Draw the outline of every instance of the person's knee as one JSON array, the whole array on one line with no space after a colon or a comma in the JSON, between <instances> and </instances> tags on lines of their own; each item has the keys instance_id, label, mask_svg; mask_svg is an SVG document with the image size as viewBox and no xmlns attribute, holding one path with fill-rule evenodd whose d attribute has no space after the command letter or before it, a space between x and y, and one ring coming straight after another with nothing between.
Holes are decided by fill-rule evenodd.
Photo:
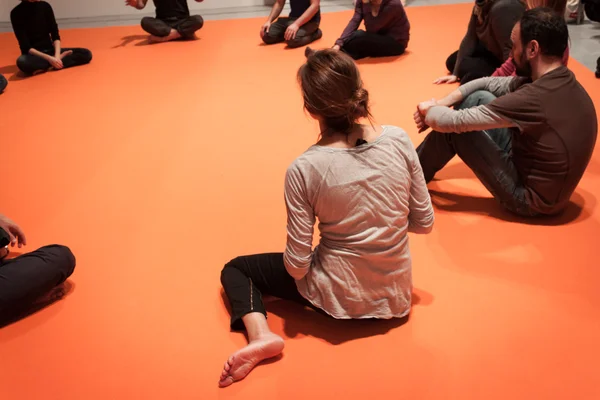
<instances>
[{"instance_id":1,"label":"person's knee","mask_svg":"<svg viewBox=\"0 0 600 400\"><path fill-rule=\"evenodd\" d=\"M262 37L263 42L268 45L274 44L280 42L280 40L275 36L268 33L265 33Z\"/></svg>"},{"instance_id":2,"label":"person's knee","mask_svg":"<svg viewBox=\"0 0 600 400\"><path fill-rule=\"evenodd\" d=\"M92 53L90 50L86 49L81 49L80 51L80 55L82 63L87 64L91 62L93 57Z\"/></svg>"},{"instance_id":3,"label":"person's knee","mask_svg":"<svg viewBox=\"0 0 600 400\"><path fill-rule=\"evenodd\" d=\"M199 15L193 15L195 16L191 16L190 19L192 21L194 26L194 30L198 30L202 28L204 24L204 22L203 18Z\"/></svg>"},{"instance_id":4,"label":"person's knee","mask_svg":"<svg viewBox=\"0 0 600 400\"><path fill-rule=\"evenodd\" d=\"M29 57L25 55L20 55L22 56L19 56L16 62L17 68L26 74L30 74L34 72L32 71L31 70L31 66L29 61Z\"/></svg>"},{"instance_id":5,"label":"person's knee","mask_svg":"<svg viewBox=\"0 0 600 400\"><path fill-rule=\"evenodd\" d=\"M237 257L226 263L221 272L221 282L223 286L227 280L228 275L232 272L239 269L240 266L243 261L242 257Z\"/></svg>"},{"instance_id":6,"label":"person's knee","mask_svg":"<svg viewBox=\"0 0 600 400\"><path fill-rule=\"evenodd\" d=\"M171 31L170 27L161 21L151 17L144 17L141 22L141 26L144 31L152 35L159 37L163 37L168 36Z\"/></svg>"},{"instance_id":7,"label":"person's knee","mask_svg":"<svg viewBox=\"0 0 600 400\"><path fill-rule=\"evenodd\" d=\"M488 104L495 100L496 96L490 92L481 90L473 93L468 96L460 105L457 109L465 109L475 107L482 105Z\"/></svg>"},{"instance_id":8,"label":"person's knee","mask_svg":"<svg viewBox=\"0 0 600 400\"><path fill-rule=\"evenodd\" d=\"M76 259L73 253L68 246L60 245L50 245L42 248L40 250L47 254L50 262L64 274L65 279L72 275L74 271L76 264Z\"/></svg>"},{"instance_id":9,"label":"person's knee","mask_svg":"<svg viewBox=\"0 0 600 400\"><path fill-rule=\"evenodd\" d=\"M4 77L4 76L0 74L0 93L2 93L6 87L8 83L7 84L7 80Z\"/></svg>"}]
</instances>

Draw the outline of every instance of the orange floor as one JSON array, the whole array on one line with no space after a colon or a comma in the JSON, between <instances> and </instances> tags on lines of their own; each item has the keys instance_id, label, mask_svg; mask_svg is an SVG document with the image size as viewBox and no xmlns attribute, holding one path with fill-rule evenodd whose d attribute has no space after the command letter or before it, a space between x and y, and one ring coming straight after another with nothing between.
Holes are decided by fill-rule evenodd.
<instances>
[{"instance_id":1,"label":"orange floor","mask_svg":"<svg viewBox=\"0 0 600 400\"><path fill-rule=\"evenodd\" d=\"M283 359L257 368L246 380L222 391L216 386L225 358L246 342L242 334L230 333L219 281L220 270L225 261L241 254L282 250L285 242L285 212L282 190L285 167L316 139L316 127L303 112L294 73L303 61L303 51L260 46L258 34L262 19L207 22L196 42L145 46L138 26L63 31L63 46L89 46L95 55L91 65L26 79L15 76L16 42L11 34L0 35L0 69L11 83L0 99L3 181L1 211L19 222L29 236L29 250L54 241L70 245L79 260L67 298L0 331L0 400L167 399L576 399L600 399L597 362L600 355L600 270L596 253L600 223L600 155L597 151L565 217L535 225L514 221L501 211L468 169L454 161L431 186L436 207L436 228L430 236L411 237L414 262L415 305L408 324L333 321L283 302L271 303L270 327L288 340ZM443 60L459 44L469 12L469 5L408 8L413 31L409 54L394 62L367 61L360 64L378 122L403 126L417 144L421 139L411 121L417 102L447 93L451 87L434 87L431 80L444 73ZM322 48L331 45L351 14L324 14ZM570 66L600 107L600 88L592 73L573 60Z\"/></svg>"}]
</instances>

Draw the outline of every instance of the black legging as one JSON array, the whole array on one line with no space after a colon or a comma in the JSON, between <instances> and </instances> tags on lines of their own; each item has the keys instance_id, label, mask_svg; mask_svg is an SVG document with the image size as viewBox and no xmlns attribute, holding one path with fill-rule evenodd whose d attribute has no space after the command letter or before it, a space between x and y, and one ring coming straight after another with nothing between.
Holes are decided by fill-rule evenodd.
<instances>
[{"instance_id":1,"label":"black legging","mask_svg":"<svg viewBox=\"0 0 600 400\"><path fill-rule=\"evenodd\" d=\"M290 25L298 19L295 18L281 17L271 24L268 32L265 33L262 39L264 43L269 45L284 42L284 40L289 48L298 48L309 44L321 38L322 36L322 32L319 28L319 22L308 22L299 28L294 39L288 40L285 39L285 32Z\"/></svg>"},{"instance_id":2,"label":"black legging","mask_svg":"<svg viewBox=\"0 0 600 400\"><path fill-rule=\"evenodd\" d=\"M2 93L7 86L8 83L4 76L0 74L0 94Z\"/></svg>"},{"instance_id":3,"label":"black legging","mask_svg":"<svg viewBox=\"0 0 600 400\"><path fill-rule=\"evenodd\" d=\"M249 313L258 312L267 316L262 298L262 294L293 301L320 311L315 307L299 293L294 278L290 276L285 267L282 253L269 253L238 257L226 264L221 274L221 282L231 306L231 328L235 330L244 330L243 316Z\"/></svg>"},{"instance_id":4,"label":"black legging","mask_svg":"<svg viewBox=\"0 0 600 400\"><path fill-rule=\"evenodd\" d=\"M501 66L503 62L497 58L483 46L479 45L473 54L463 59L460 65L456 75L459 78L461 85L479 78L491 76L497 68ZM447 71L453 72L457 61L458 51L456 51L449 56L446 62Z\"/></svg>"},{"instance_id":5,"label":"black legging","mask_svg":"<svg viewBox=\"0 0 600 400\"><path fill-rule=\"evenodd\" d=\"M13 259L0 261L0 320L12 314L20 312L50 290L64 282L73 272L76 264L76 259L68 247L57 245L43 247L30 253L25 254Z\"/></svg>"},{"instance_id":6,"label":"black legging","mask_svg":"<svg viewBox=\"0 0 600 400\"><path fill-rule=\"evenodd\" d=\"M30 75L38 71L46 71L51 68L51 64L43 58L29 54L23 54L17 60L17 67L26 74ZM90 63L92 59L92 54L89 50L82 48L63 48L61 52L70 51L74 52L70 55L66 56L62 59L63 68L68 68L82 65ZM54 56L55 49L39 50L48 55Z\"/></svg>"},{"instance_id":7,"label":"black legging","mask_svg":"<svg viewBox=\"0 0 600 400\"><path fill-rule=\"evenodd\" d=\"M356 60L362 59L368 57L381 57L398 56L404 53L407 44L402 44L398 42L390 36L383 35L375 33L367 32L363 30L357 30L347 39L342 47L342 50Z\"/></svg>"},{"instance_id":8,"label":"black legging","mask_svg":"<svg viewBox=\"0 0 600 400\"><path fill-rule=\"evenodd\" d=\"M172 29L174 29L180 34L183 39L192 39L194 36L196 31L200 30L203 26L203 18L197 14L196 15L181 19L176 18L160 20L160 19L149 17L144 17L141 22L142 29L152 35L159 37L165 37L169 35Z\"/></svg>"}]
</instances>

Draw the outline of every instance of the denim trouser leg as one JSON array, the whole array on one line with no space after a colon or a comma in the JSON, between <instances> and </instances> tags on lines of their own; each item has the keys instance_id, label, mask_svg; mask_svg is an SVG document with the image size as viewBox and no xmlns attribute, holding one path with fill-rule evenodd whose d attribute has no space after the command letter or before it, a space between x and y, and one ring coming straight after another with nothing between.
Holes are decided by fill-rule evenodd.
<instances>
[{"instance_id":1,"label":"denim trouser leg","mask_svg":"<svg viewBox=\"0 0 600 400\"><path fill-rule=\"evenodd\" d=\"M512 130L508 128L501 128L482 131L476 131L460 134L431 132L417 149L425 178L428 182L432 180L435 174L445 166L457 154L473 172L496 199L508 210L521 215L530 216L534 214L529 205L526 195L526 190L522 183L518 172L512 160L511 154L512 144ZM496 99L493 94L483 91L472 93L456 109L465 109L489 103Z\"/></svg>"}]
</instances>

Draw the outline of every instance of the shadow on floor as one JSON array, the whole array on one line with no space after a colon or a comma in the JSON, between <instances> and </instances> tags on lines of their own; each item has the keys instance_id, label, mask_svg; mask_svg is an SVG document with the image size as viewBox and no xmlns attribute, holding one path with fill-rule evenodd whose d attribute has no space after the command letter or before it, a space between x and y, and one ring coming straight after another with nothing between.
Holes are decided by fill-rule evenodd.
<instances>
[{"instance_id":1,"label":"shadow on floor","mask_svg":"<svg viewBox=\"0 0 600 400\"><path fill-rule=\"evenodd\" d=\"M19 72L19 71L16 65L6 65L8 66L0 67L0 74L4 75L15 74Z\"/></svg>"},{"instance_id":2,"label":"shadow on floor","mask_svg":"<svg viewBox=\"0 0 600 400\"><path fill-rule=\"evenodd\" d=\"M116 48L125 47L129 45L134 42L138 41L139 42L134 45L137 46L141 46L148 45L150 44L149 39L149 35L147 34L143 34L145 35L131 35L125 36L121 38L122 42L121 43L114 46L113 49Z\"/></svg>"},{"instance_id":3,"label":"shadow on floor","mask_svg":"<svg viewBox=\"0 0 600 400\"><path fill-rule=\"evenodd\" d=\"M396 56L385 57L367 58L361 59L356 61L356 64L361 65L372 65L390 63L395 62L402 59L411 54L411 52L409 51L405 51L402 55Z\"/></svg>"},{"instance_id":4,"label":"shadow on floor","mask_svg":"<svg viewBox=\"0 0 600 400\"><path fill-rule=\"evenodd\" d=\"M19 321L32 315L46 308L69 295L74 291L75 286L71 281L67 280L66 282L56 287L29 306L0 315L0 329Z\"/></svg>"},{"instance_id":5,"label":"shadow on floor","mask_svg":"<svg viewBox=\"0 0 600 400\"><path fill-rule=\"evenodd\" d=\"M465 212L482 214L505 221L531 225L552 226L566 225L575 221L584 221L591 215L590 211L584 209L585 201L583 197L578 192L574 193L567 207L560 214L553 216L526 218L515 215L503 209L499 203L492 197L480 197L451 193L430 189L430 193L434 206L440 210L452 212Z\"/></svg>"},{"instance_id":6,"label":"shadow on floor","mask_svg":"<svg viewBox=\"0 0 600 400\"><path fill-rule=\"evenodd\" d=\"M284 320L284 333L286 337L292 338L301 335L311 336L322 339L333 345L339 345L350 341L374 336L383 335L394 329L398 328L408 322L410 316L386 320L378 319L348 320L337 320L323 313L293 302L265 296L264 302L268 314L274 314ZM412 305L429 306L433 301L433 296L421 290L415 289L412 296ZM225 293L221 289L221 294L226 308L230 313L230 307Z\"/></svg>"}]
</instances>

